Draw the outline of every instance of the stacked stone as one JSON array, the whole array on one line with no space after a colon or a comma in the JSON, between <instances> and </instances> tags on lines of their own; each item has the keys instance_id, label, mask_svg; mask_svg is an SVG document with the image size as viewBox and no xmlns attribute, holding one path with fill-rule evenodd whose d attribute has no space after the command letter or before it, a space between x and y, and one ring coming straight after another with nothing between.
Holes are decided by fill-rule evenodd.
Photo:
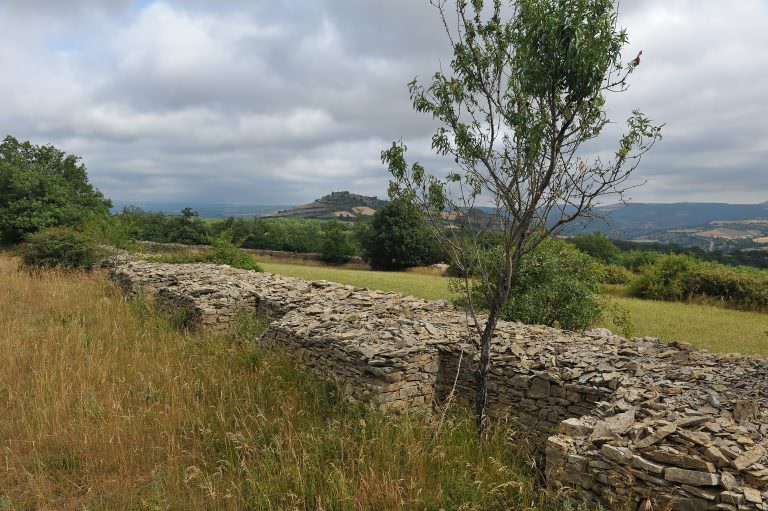
<instances>
[{"instance_id":1,"label":"stacked stone","mask_svg":"<svg viewBox=\"0 0 768 511\"><path fill-rule=\"evenodd\" d=\"M448 307L412 298L404 298L394 293L375 292L328 282L309 282L302 279L238 270L223 266L195 264L175 265L131 261L116 267L112 272L113 277L128 294L146 293L161 309L173 312L183 310L189 325L219 331L229 330L243 311L258 310L277 316L260 340L264 344L280 347L321 377L338 380L344 385L349 396L358 399L370 399L392 409L417 408L431 409L434 399L438 366L436 349L421 340L422 333L429 334L430 325L412 318L430 308Z\"/></svg>"},{"instance_id":2,"label":"stacked stone","mask_svg":"<svg viewBox=\"0 0 768 511\"><path fill-rule=\"evenodd\" d=\"M731 355L718 355L684 345L664 345L653 342L644 346L656 349L653 357L632 357L622 384L609 400L600 403L595 414L560 423L560 434L549 438L546 449L548 480L569 486L583 499L599 501L614 507L628 503L637 504L639 509L703 510L740 510L768 508L768 445L765 437L768 432L768 415L765 410L767 360Z\"/></svg>"},{"instance_id":3,"label":"stacked stone","mask_svg":"<svg viewBox=\"0 0 768 511\"><path fill-rule=\"evenodd\" d=\"M145 241L139 241L138 243L144 251L151 253L184 252L205 252L211 250L211 245L190 245L175 243L164 243ZM324 256L319 253L293 252L263 249L255 249L241 248L242 251L248 253L258 256L264 256L278 259L300 261L315 261L320 262L324 261ZM365 260L359 256L350 256L346 262L347 264L360 265L366 265ZM448 269L446 264L443 269Z\"/></svg>"},{"instance_id":4,"label":"stacked stone","mask_svg":"<svg viewBox=\"0 0 768 511\"><path fill-rule=\"evenodd\" d=\"M494 338L488 400L491 417L512 416L544 437L547 482L570 488L578 498L601 502L610 508L739 510L767 508L768 486L768 415L765 406L768 395L768 360L710 353L683 343L666 344L654 338L627 339L598 330L583 334L501 321ZM301 279L202 264L174 265L120 260L111 273L127 293L144 292L164 308L185 310L191 325L226 331L243 310L264 310L276 317L260 342L283 349L316 374L342 382L351 398L372 400L392 409L429 409L449 398L470 403L474 398L475 331L466 314L444 302L435 302L326 282L309 282Z\"/></svg>"}]
</instances>

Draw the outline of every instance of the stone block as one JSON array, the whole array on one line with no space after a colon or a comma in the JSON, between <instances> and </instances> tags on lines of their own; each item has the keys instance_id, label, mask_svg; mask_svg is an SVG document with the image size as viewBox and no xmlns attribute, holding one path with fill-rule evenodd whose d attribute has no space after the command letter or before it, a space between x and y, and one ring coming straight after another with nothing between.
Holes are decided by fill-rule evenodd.
<instances>
[{"instance_id":1,"label":"stone block","mask_svg":"<svg viewBox=\"0 0 768 511\"><path fill-rule=\"evenodd\" d=\"M664 477L667 481L676 482L693 486L718 486L720 479L718 475L713 473L688 470L675 467L670 467L665 469L664 473Z\"/></svg>"}]
</instances>

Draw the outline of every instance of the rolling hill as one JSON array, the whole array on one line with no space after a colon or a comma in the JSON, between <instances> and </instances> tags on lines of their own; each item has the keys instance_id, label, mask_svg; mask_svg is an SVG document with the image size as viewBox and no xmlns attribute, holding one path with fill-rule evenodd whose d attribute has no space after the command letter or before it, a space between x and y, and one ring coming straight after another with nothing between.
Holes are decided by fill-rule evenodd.
<instances>
[{"instance_id":1,"label":"rolling hill","mask_svg":"<svg viewBox=\"0 0 768 511\"><path fill-rule=\"evenodd\" d=\"M310 203L285 210L279 211L269 216L275 218L300 218L323 219L353 220L358 217L369 217L374 215L376 211L382 208L388 202L374 197L351 193L347 191L332 192L332 193Z\"/></svg>"}]
</instances>

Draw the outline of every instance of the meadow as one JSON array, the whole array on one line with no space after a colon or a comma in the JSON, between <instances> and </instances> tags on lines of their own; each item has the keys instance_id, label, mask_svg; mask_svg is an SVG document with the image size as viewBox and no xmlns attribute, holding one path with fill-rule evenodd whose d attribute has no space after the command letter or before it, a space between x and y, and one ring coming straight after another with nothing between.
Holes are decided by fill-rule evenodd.
<instances>
[{"instance_id":1,"label":"meadow","mask_svg":"<svg viewBox=\"0 0 768 511\"><path fill-rule=\"evenodd\" d=\"M718 352L733 352L764 355L768 354L768 314L742 311L695 303L648 300L621 296L621 291L614 288L604 296L628 310L634 327L634 335L658 337L666 341L687 341L699 347ZM415 273L362 271L322 266L309 266L265 261L260 264L269 272L300 277L312 280L329 280L357 286L397 292L429 299L451 299L447 277ZM615 331L616 327L609 320L604 320L598 325Z\"/></svg>"},{"instance_id":2,"label":"meadow","mask_svg":"<svg viewBox=\"0 0 768 511\"><path fill-rule=\"evenodd\" d=\"M254 341L266 325L262 319L244 316L236 333L226 336L181 330L172 317L158 316L143 299L125 300L104 274L51 271L30 274L19 270L17 259L0 252L0 407L4 415L0 425L3 459L0 468L0 509L5 510L341 510L496 509L545 510L564 509L537 486L525 437L509 424L495 424L484 439L476 434L471 418L461 410L450 410L440 430L432 417L385 414L371 407L346 401L335 384L320 382L294 366L282 353L260 349ZM434 279L414 276L414 282L439 282ZM344 278L326 268L326 277ZM383 288L385 279L374 283Z\"/></svg>"}]
</instances>

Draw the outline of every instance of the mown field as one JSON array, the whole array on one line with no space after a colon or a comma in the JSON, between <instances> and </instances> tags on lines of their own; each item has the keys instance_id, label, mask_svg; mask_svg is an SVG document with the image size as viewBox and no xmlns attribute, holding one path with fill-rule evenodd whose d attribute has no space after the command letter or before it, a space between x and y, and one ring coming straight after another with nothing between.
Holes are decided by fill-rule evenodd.
<instances>
[{"instance_id":1,"label":"mown field","mask_svg":"<svg viewBox=\"0 0 768 511\"><path fill-rule=\"evenodd\" d=\"M552 498L536 487L523 437L508 425L496 424L483 440L476 435L471 420L460 410L451 410L439 432L433 418L383 414L374 409L344 401L335 385L320 382L293 366L282 354L259 349L252 339L264 328L259 318L244 318L236 335L217 336L180 330L171 318L159 316L143 301L126 301L103 275L53 272L32 275L18 271L18 260L0 252L0 440L3 449L0 467L0 510L347 510L492 509L557 510ZM326 269L326 277L341 280L345 277ZM413 282L439 282L413 275Z\"/></svg>"},{"instance_id":2,"label":"mown field","mask_svg":"<svg viewBox=\"0 0 768 511\"><path fill-rule=\"evenodd\" d=\"M680 302L671 302L635 299L611 294L606 297L629 310L636 335L658 337L668 341L679 340L687 341L697 346L718 352L737 352L747 354L768 354L768 314L738 311L714 306ZM322 279L375 289L395 291L428 299L449 299L448 279L443 277L413 273L362 271L271 262L262 262L266 271L317 280ZM610 322L604 321L598 325L617 330Z\"/></svg>"}]
</instances>

